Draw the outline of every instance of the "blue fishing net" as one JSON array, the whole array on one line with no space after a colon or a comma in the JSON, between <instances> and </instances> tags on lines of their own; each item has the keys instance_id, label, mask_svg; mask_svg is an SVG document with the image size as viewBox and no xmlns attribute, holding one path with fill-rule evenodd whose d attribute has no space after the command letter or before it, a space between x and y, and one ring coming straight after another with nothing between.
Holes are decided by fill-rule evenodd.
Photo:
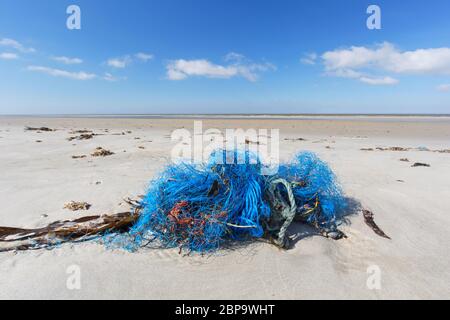
<instances>
[{"instance_id":1,"label":"blue fishing net","mask_svg":"<svg viewBox=\"0 0 450 320\"><path fill-rule=\"evenodd\" d=\"M226 242L232 240L237 241L263 237L265 233L264 227L275 212L265 195L268 185L275 178L283 178L291 184L299 216L304 216L306 222L319 227L332 227L336 225L337 212L345 206L345 199L333 173L329 167L314 154L307 152L301 153L290 163L281 165L277 174L270 176L261 175L262 165L258 158L247 151L226 152L221 150L213 153L208 163L203 165L195 165L187 163L169 165L158 178L152 181L148 190L141 202L140 217L125 237L110 235L106 237L108 245L119 246L133 251L150 243L155 243L164 248L179 248L186 251L203 253L217 250Z\"/></svg>"},{"instance_id":2,"label":"blue fishing net","mask_svg":"<svg viewBox=\"0 0 450 320\"><path fill-rule=\"evenodd\" d=\"M283 178L292 183L293 191L299 211L308 211L314 209L315 214L308 215L307 222L318 227L332 228L337 224L338 213L345 209L347 204L340 186L335 175L328 165L311 152L298 153L290 164L282 164L279 169L278 175Z\"/></svg>"}]
</instances>

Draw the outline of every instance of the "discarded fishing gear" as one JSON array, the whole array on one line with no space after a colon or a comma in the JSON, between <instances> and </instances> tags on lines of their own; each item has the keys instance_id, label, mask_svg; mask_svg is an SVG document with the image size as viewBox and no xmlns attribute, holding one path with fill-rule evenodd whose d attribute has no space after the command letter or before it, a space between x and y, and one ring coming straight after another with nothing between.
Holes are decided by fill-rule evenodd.
<instances>
[{"instance_id":1,"label":"discarded fishing gear","mask_svg":"<svg viewBox=\"0 0 450 320\"><path fill-rule=\"evenodd\" d=\"M196 165L185 163L169 165L156 180L152 181L146 194L137 202L129 202L133 207L132 211L115 215L87 217L71 221L58 221L44 228L31 230L0 227L0 251L37 249L52 247L64 242L75 242L99 239L109 247L125 249L131 251L153 244L163 248L178 248L182 251L204 253L216 251L227 243L263 238L267 239L281 248L289 248L287 230L293 221L299 221L314 226L322 235L335 239L341 238L345 235L337 229L340 211L346 207L346 201L334 174L329 167L314 154L306 152L298 154L291 163L280 165L276 174L268 175L261 175L263 166L257 157L246 151L235 150L230 152L219 150L212 154L209 163L202 165Z\"/></svg>"},{"instance_id":2,"label":"discarded fishing gear","mask_svg":"<svg viewBox=\"0 0 450 320\"><path fill-rule=\"evenodd\" d=\"M184 251L201 253L215 251L227 242L247 240L257 238L266 238L281 248L289 248L289 243L286 231L293 220L301 221L317 228L323 235L337 239L345 236L337 228L339 210L345 209L346 201L331 169L315 155L307 152L298 154L292 163L281 165L277 174L267 176L261 175L262 163L247 151L235 151L229 152L217 151L211 155L209 163L199 166L185 163L168 166L158 179L154 180L141 203L142 209L139 218L126 237L114 235L106 237L106 242L115 247L124 247L129 250L136 250L150 243L157 243L164 248L177 247ZM242 165L238 159L246 158Z\"/></svg>"}]
</instances>

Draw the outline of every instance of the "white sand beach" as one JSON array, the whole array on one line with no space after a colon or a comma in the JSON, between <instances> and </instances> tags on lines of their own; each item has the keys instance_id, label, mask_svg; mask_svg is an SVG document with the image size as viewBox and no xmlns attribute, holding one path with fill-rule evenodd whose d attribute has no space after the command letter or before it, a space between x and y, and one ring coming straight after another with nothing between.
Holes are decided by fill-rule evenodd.
<instances>
[{"instance_id":1,"label":"white sand beach","mask_svg":"<svg viewBox=\"0 0 450 320\"><path fill-rule=\"evenodd\" d=\"M269 128L280 129L280 145L281 159L287 161L296 153L303 150L315 151L335 172L347 196L374 213L376 222L392 239L380 238L365 224L362 214L352 214L341 228L349 238L337 241L311 235L309 227L297 224L290 229L290 234L296 237L293 248L286 252L266 243L257 242L233 251L220 251L210 256L183 256L175 249L143 249L135 253L119 250L109 250L96 241L77 244L66 244L51 250L20 251L0 253L0 299L333 299L450 299L450 258L448 246L450 241L450 154L436 151L450 149L450 118L414 117L359 117L307 119L266 119L207 119L203 121L203 128ZM90 118L0 117L0 226L34 228L45 226L54 221L70 219L88 215L115 213L128 210L129 206L122 199L142 195L151 179L169 162L172 147L171 134L177 128L193 128L194 119ZM68 268L79 265L81 284L80 290L67 288ZM72 212L62 207L71 200L87 202L93 206L87 211ZM380 270L381 288L375 289L367 287L367 280L374 265ZM99 134L88 140L68 140L72 131L86 129ZM95 158L89 156L99 146L114 152L112 156ZM53 128L54 132L25 131L25 126ZM413 148L407 151L382 151L375 148ZM431 167L411 167L415 162L427 163ZM76 160L71 156L87 156ZM410 162L399 161L406 157Z\"/></svg>"}]
</instances>

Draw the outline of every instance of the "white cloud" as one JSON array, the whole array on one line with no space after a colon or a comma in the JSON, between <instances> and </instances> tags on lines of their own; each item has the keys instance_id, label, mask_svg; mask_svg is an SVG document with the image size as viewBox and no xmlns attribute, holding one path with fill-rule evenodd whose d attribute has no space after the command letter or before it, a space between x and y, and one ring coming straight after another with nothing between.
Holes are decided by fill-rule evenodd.
<instances>
[{"instance_id":1,"label":"white cloud","mask_svg":"<svg viewBox=\"0 0 450 320\"><path fill-rule=\"evenodd\" d=\"M126 55L121 57L111 58L107 60L106 64L111 67L121 69L123 69L130 65L132 62L138 60L142 62L146 62L150 60L154 59L154 55L146 53L140 52L133 55Z\"/></svg>"},{"instance_id":2,"label":"white cloud","mask_svg":"<svg viewBox=\"0 0 450 320\"><path fill-rule=\"evenodd\" d=\"M80 72L71 72L64 70L57 69L45 67L43 66L28 66L26 69L30 71L43 73L56 77L60 77L77 80L90 80L96 78L96 75L91 73L87 73L82 71Z\"/></svg>"},{"instance_id":3,"label":"white cloud","mask_svg":"<svg viewBox=\"0 0 450 320\"><path fill-rule=\"evenodd\" d=\"M238 73L236 69L213 64L206 60L187 60L181 59L174 61L170 62L167 67L168 77L171 80L181 80L186 78L190 76L203 76L215 78L229 78L234 76Z\"/></svg>"},{"instance_id":4,"label":"white cloud","mask_svg":"<svg viewBox=\"0 0 450 320\"><path fill-rule=\"evenodd\" d=\"M316 53L310 53L306 54L300 59L301 63L309 65L313 65L316 64L316 63L318 56Z\"/></svg>"},{"instance_id":5,"label":"white cloud","mask_svg":"<svg viewBox=\"0 0 450 320\"><path fill-rule=\"evenodd\" d=\"M359 47L354 46L347 49L339 49L332 51L325 52L322 57L328 70L347 69L375 68L400 74L450 74L450 48L442 48L420 49L412 51L401 51L391 44L386 42L373 48Z\"/></svg>"},{"instance_id":6,"label":"white cloud","mask_svg":"<svg viewBox=\"0 0 450 320\"><path fill-rule=\"evenodd\" d=\"M71 64L79 64L83 63L83 60L78 58L71 58L64 56L60 56L56 57L52 57L53 60L59 62L70 65Z\"/></svg>"},{"instance_id":7,"label":"white cloud","mask_svg":"<svg viewBox=\"0 0 450 320\"><path fill-rule=\"evenodd\" d=\"M450 92L450 84L441 84L443 85L439 85L437 88L438 91L443 92Z\"/></svg>"},{"instance_id":8,"label":"white cloud","mask_svg":"<svg viewBox=\"0 0 450 320\"><path fill-rule=\"evenodd\" d=\"M355 79L363 83L371 85L394 85L399 83L399 80L388 76L380 77L369 75L350 69L339 69L331 73L330 71L328 74L333 76L352 79Z\"/></svg>"},{"instance_id":9,"label":"white cloud","mask_svg":"<svg viewBox=\"0 0 450 320\"><path fill-rule=\"evenodd\" d=\"M450 48L441 48L419 49L411 51L402 51L397 48L391 43L386 42L372 48L352 46L352 47L325 52L321 57L323 60L327 74L336 76L356 78L363 82L370 84L393 84L398 83L398 80L385 76L374 79L373 76L363 75L369 72L388 72L401 75L450 75Z\"/></svg>"},{"instance_id":10,"label":"white cloud","mask_svg":"<svg viewBox=\"0 0 450 320\"><path fill-rule=\"evenodd\" d=\"M19 58L17 54L13 53L9 53L7 52L5 53L0 53L0 59L9 60L14 60Z\"/></svg>"},{"instance_id":11,"label":"white cloud","mask_svg":"<svg viewBox=\"0 0 450 320\"><path fill-rule=\"evenodd\" d=\"M113 82L119 80L111 74L109 73L105 73L104 77L102 78L105 80Z\"/></svg>"},{"instance_id":12,"label":"white cloud","mask_svg":"<svg viewBox=\"0 0 450 320\"><path fill-rule=\"evenodd\" d=\"M140 52L141 53L136 53L135 56L138 60L140 60L144 62L148 62L146 61L151 60L154 58L154 55Z\"/></svg>"},{"instance_id":13,"label":"white cloud","mask_svg":"<svg viewBox=\"0 0 450 320\"><path fill-rule=\"evenodd\" d=\"M244 60L245 58L245 56L241 54L234 52L229 52L225 57L225 61L229 61L240 62Z\"/></svg>"},{"instance_id":14,"label":"white cloud","mask_svg":"<svg viewBox=\"0 0 450 320\"><path fill-rule=\"evenodd\" d=\"M131 57L128 54L127 56L116 58L112 58L107 61L107 65L111 67L117 68L121 68L122 69L128 66L132 61Z\"/></svg>"},{"instance_id":15,"label":"white cloud","mask_svg":"<svg viewBox=\"0 0 450 320\"><path fill-rule=\"evenodd\" d=\"M12 48L24 53L31 53L37 51L33 48L28 48L22 45L22 44L15 40L7 38L4 38L0 39L0 46L3 46Z\"/></svg>"},{"instance_id":16,"label":"white cloud","mask_svg":"<svg viewBox=\"0 0 450 320\"><path fill-rule=\"evenodd\" d=\"M379 78L362 76L358 79L362 82L365 83L372 85L394 85L398 83L399 82L398 80L391 77L381 77Z\"/></svg>"},{"instance_id":17,"label":"white cloud","mask_svg":"<svg viewBox=\"0 0 450 320\"><path fill-rule=\"evenodd\" d=\"M236 62L225 66L212 63L206 59L190 60L179 59L179 60L172 61L166 66L168 79L173 80L183 80L191 76L228 79L233 77L240 76L252 82L258 80L259 76L259 73L276 69L275 66L268 63L258 64L248 62L244 63L240 61L244 59L244 56L233 53L231 55L227 55L226 60L230 58L234 60L239 59Z\"/></svg>"},{"instance_id":18,"label":"white cloud","mask_svg":"<svg viewBox=\"0 0 450 320\"><path fill-rule=\"evenodd\" d=\"M122 80L126 80L126 77L119 77L115 76L110 73L105 73L103 77L104 80L111 82L116 82Z\"/></svg>"}]
</instances>

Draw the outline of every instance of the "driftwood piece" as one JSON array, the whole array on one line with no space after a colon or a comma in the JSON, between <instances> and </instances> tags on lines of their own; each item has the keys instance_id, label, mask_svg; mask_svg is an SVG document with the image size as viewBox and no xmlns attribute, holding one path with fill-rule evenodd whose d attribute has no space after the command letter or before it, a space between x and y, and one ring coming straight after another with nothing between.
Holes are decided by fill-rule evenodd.
<instances>
[{"instance_id":1,"label":"driftwood piece","mask_svg":"<svg viewBox=\"0 0 450 320\"><path fill-rule=\"evenodd\" d=\"M132 211L100 216L88 216L73 220L61 221L54 222L43 228L32 229L28 229L5 227L0 227L0 252L19 250L33 250L53 247L59 244L70 242L77 242L86 241L111 232L117 232L126 231L136 222L139 217L140 207L138 207Z\"/></svg>"}]
</instances>

